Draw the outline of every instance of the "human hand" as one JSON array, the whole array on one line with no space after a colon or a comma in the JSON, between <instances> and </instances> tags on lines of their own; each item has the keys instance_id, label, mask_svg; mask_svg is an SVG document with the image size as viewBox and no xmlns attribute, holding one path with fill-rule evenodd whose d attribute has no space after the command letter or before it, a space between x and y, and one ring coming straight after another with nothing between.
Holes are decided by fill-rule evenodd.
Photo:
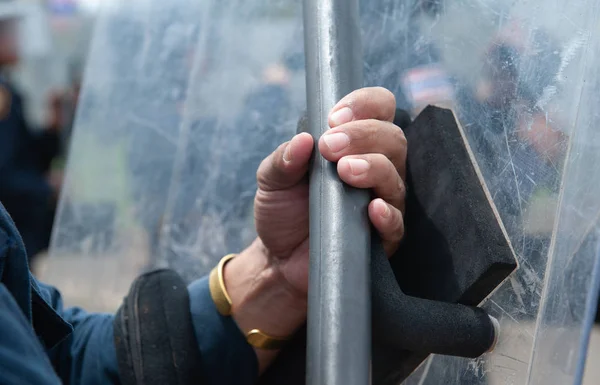
<instances>
[{"instance_id":1,"label":"human hand","mask_svg":"<svg viewBox=\"0 0 600 385\"><path fill-rule=\"evenodd\" d=\"M311 135L302 132L280 146L262 162L257 173L258 188L255 199L255 221L258 238L251 246L227 264L224 272L227 289L232 300L232 314L241 330L246 331L258 328L273 336L288 336L305 322L308 285L309 221L307 173L314 143ZM401 129L392 123L396 108L395 99L392 93L382 88L363 88L348 95L335 106L329 116L330 129L320 138L317 146L321 156L332 162L337 162L338 175L345 183L358 188L372 189L374 198L368 206L368 217L382 238L386 252L390 255L397 249L403 234L403 216L405 192L404 184L406 153L406 140ZM257 350L261 371L274 356L269 352Z\"/></svg>"},{"instance_id":2,"label":"human hand","mask_svg":"<svg viewBox=\"0 0 600 385\"><path fill-rule=\"evenodd\" d=\"M392 123L396 108L394 95L382 88L365 88L352 93L340 101L333 109L329 119L330 129L319 139L318 148L321 155L331 162L337 162L338 175L346 183L354 187L372 189L375 198L369 204L369 218L382 237L385 249L390 255L396 250L403 233L404 185L402 178L405 172L406 142L402 130ZM258 186L255 203L255 216L257 233L273 263L292 287L302 295L306 294L308 286L308 238L309 232L307 171L313 147L313 139L307 132L295 136L291 141L283 144L262 162L257 174Z\"/></svg>"}]
</instances>

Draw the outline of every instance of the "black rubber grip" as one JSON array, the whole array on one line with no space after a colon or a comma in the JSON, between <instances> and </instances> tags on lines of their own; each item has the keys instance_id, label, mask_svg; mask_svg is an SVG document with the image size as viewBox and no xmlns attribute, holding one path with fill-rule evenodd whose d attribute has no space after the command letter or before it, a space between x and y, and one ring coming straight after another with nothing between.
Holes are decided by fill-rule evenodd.
<instances>
[{"instance_id":1,"label":"black rubber grip","mask_svg":"<svg viewBox=\"0 0 600 385\"><path fill-rule=\"evenodd\" d=\"M400 348L414 352L433 353L474 358L480 356L492 347L496 338L495 327L489 316L479 308L406 296L400 288L377 235L372 234L372 266L373 288L372 298L373 316L373 338L376 343L394 348Z\"/></svg>"}]
</instances>

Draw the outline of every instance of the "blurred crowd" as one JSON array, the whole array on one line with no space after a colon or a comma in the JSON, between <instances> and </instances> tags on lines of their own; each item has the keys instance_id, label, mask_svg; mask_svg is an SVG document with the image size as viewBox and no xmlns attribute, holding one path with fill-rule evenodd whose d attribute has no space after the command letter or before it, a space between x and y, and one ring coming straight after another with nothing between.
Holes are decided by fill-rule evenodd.
<instances>
[{"instance_id":1,"label":"blurred crowd","mask_svg":"<svg viewBox=\"0 0 600 385\"><path fill-rule=\"evenodd\" d=\"M299 111L295 100L293 78L301 77L304 66L303 50L292 44L279 58L260 68L258 78L228 121L207 111L194 115L186 103L194 95L189 83L218 66L219 47L212 47L213 53L199 62L194 50L200 38L196 27L174 29L169 23L154 25L150 29L128 18L114 18L106 28L120 33L109 36L107 52L115 45L115 52L128 52L130 56L112 58L107 67L120 76L105 86L136 91L130 95L125 92L113 92L108 114L94 90L88 89L79 111L81 129L72 156L80 160L70 168L74 182L62 205L63 236L74 239L92 238L85 250L70 241L72 252L105 254L114 243L114 226L128 202L135 202L134 218L148 233L151 266L165 262L188 267L197 257L199 243L207 253L217 255L242 248L253 236L251 229L256 170L262 158L294 131ZM426 36L422 28L438 19L445 6L442 1L418 0L394 16L394 24L379 2L361 2L361 15L365 39L365 84L387 87L395 93L398 106L415 117L428 103L453 108L463 125L491 193L512 239L528 237L519 253L535 253L539 259L547 250L551 228L533 228L530 218L538 200L543 205L557 195L567 136L559 120L539 103L548 88L556 90L555 77L560 65L556 41L543 31L529 37L519 20L512 20L498 30L477 62L479 70L468 82L453 71L444 60L439 41ZM5 16L0 23L0 65L3 73L0 83L0 176L4 181L0 188L0 199L17 223L31 258L47 249L61 187L64 163L81 81L79 73L73 76L69 91L48 95L48 118L44 127L34 127L25 119L23 101L8 72L19 60L14 26L17 19ZM103 122L102 114L120 119L102 123L103 130L84 130L87 121ZM242 143L252 145L248 151L232 155L223 148L240 148ZM175 143L164 139L184 136L186 140ZM160 245L166 237L170 245L190 246L177 248ZM219 166L217 171L206 166L207 159ZM207 220L212 231L198 229ZM126 197L115 200L116 191ZM153 98L134 98L145 93ZM128 132L127 140L122 140L122 132Z\"/></svg>"},{"instance_id":2,"label":"blurred crowd","mask_svg":"<svg viewBox=\"0 0 600 385\"><path fill-rule=\"evenodd\" d=\"M14 220L20 232L31 260L49 247L52 226L63 180L63 169L76 105L78 100L81 76L77 73L73 73L72 82L69 88L49 92L46 96L47 103L45 123L39 128L28 120L25 98L12 77L14 68L20 64L23 40L19 35L19 24L23 15L19 7L12 7L15 3L2 3L2 12L0 12L0 179L0 200Z\"/></svg>"}]
</instances>

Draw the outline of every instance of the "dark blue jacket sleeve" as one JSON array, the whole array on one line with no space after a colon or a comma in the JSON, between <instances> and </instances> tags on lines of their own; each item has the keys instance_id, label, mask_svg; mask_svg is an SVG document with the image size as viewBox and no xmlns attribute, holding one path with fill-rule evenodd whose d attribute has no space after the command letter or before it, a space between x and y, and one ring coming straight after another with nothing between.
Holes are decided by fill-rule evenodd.
<instances>
[{"instance_id":1,"label":"dark blue jacket sleeve","mask_svg":"<svg viewBox=\"0 0 600 385\"><path fill-rule=\"evenodd\" d=\"M30 323L26 318L14 298L4 285L0 282L0 384L19 384L60 385L60 381L57 377L42 347L32 329Z\"/></svg>"},{"instance_id":2,"label":"dark blue jacket sleeve","mask_svg":"<svg viewBox=\"0 0 600 385\"><path fill-rule=\"evenodd\" d=\"M205 378L207 385L252 385L258 380L258 363L253 348L247 343L245 338L231 317L224 317L219 314L210 295L208 276L193 283L189 286L191 315L197 339L201 351L203 363L205 367Z\"/></svg>"},{"instance_id":3,"label":"dark blue jacket sleeve","mask_svg":"<svg viewBox=\"0 0 600 385\"><path fill-rule=\"evenodd\" d=\"M52 189L46 180L39 174L32 171L9 170L1 174L3 182L0 186L0 192L6 195L22 197L22 198L44 200L49 202L52 195Z\"/></svg>"},{"instance_id":4,"label":"dark blue jacket sleeve","mask_svg":"<svg viewBox=\"0 0 600 385\"><path fill-rule=\"evenodd\" d=\"M104 385L119 384L118 367L113 338L113 315L88 313L78 308L64 309L59 292L54 288L40 284L40 291L47 301L67 322L71 323L74 329L73 333L49 352L51 362L64 384ZM190 285L190 307L197 339L202 356L207 384L234 385L254 384L258 377L258 366L255 353L231 317L222 317L217 311L211 298L207 278L203 278Z\"/></svg>"},{"instance_id":5,"label":"dark blue jacket sleeve","mask_svg":"<svg viewBox=\"0 0 600 385\"><path fill-rule=\"evenodd\" d=\"M56 372L65 385L70 384L100 385L119 384L118 368L113 338L113 316L108 314L88 313L79 308L72 308L64 309L60 294L56 289L39 283L41 293L44 298L63 318L73 326L73 333L47 353Z\"/></svg>"}]
</instances>

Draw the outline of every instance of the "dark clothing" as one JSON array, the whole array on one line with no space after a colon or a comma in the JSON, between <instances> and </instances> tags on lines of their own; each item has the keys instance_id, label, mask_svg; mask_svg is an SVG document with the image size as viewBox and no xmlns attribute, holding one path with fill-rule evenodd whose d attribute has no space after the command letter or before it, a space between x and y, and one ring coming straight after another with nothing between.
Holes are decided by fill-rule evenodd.
<instances>
[{"instance_id":1,"label":"dark clothing","mask_svg":"<svg viewBox=\"0 0 600 385\"><path fill-rule=\"evenodd\" d=\"M91 316L78 309L63 310L59 292L51 288L40 284L30 275L24 246L15 226L4 209L0 205L0 306L3 310L0 315L0 384L60 384L60 377L66 383L117 383L116 358L112 344L112 325L110 316Z\"/></svg>"},{"instance_id":2,"label":"dark clothing","mask_svg":"<svg viewBox=\"0 0 600 385\"><path fill-rule=\"evenodd\" d=\"M60 137L55 133L47 132L33 133L25 121L22 98L6 81L0 80L0 88L3 94L1 109L4 115L0 119L0 187L0 199L16 223L22 236L29 256L33 256L48 246L53 212L52 201L52 190L45 177L50 168L51 161L58 153L60 149Z\"/></svg>"},{"instance_id":3,"label":"dark clothing","mask_svg":"<svg viewBox=\"0 0 600 385\"><path fill-rule=\"evenodd\" d=\"M120 384L113 335L113 316L106 314L90 314L78 308L64 309L59 292L55 289L37 282L29 272L25 250L20 235L4 208L0 204L0 310L0 384L64 384ZM202 355L207 384L253 384L257 378L258 372L256 357L251 346L247 343L232 318L221 316L217 311L210 296L207 278L199 279L189 287L191 313L198 344Z\"/></svg>"}]
</instances>

